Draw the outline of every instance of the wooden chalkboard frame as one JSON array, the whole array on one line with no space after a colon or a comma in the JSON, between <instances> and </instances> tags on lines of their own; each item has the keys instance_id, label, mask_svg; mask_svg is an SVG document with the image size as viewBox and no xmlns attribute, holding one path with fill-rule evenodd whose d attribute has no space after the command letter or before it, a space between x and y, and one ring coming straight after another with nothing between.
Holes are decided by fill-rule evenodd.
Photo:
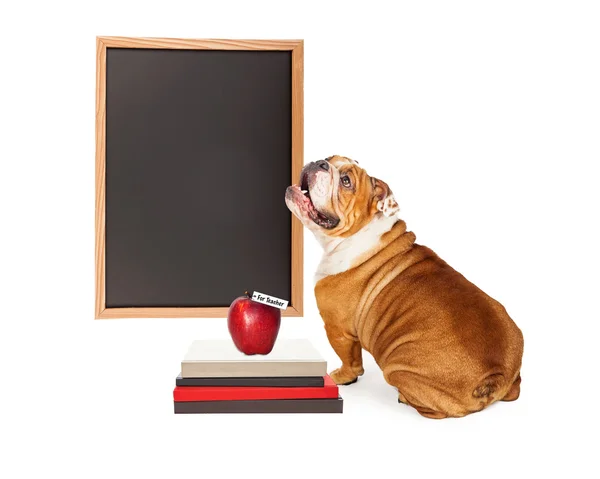
<instances>
[{"instance_id":1,"label":"wooden chalkboard frame","mask_svg":"<svg viewBox=\"0 0 600 479\"><path fill-rule=\"evenodd\" d=\"M291 51L292 61L292 120L291 183L297 182L303 163L303 40L239 40L205 39L140 38L120 37L97 37L96 70L96 163L95 179L96 185L95 210L95 257L96 275L95 298L95 319L128 318L178 317L227 317L228 307L171 307L107 308L105 298L105 218L106 206L105 202L106 184L106 126L105 122L106 104L106 56L107 48L182 49L189 50L284 50ZM302 226L297 218L292 217L291 243L291 296L288 308L282 312L282 316L303 316L303 235Z\"/></svg>"}]
</instances>

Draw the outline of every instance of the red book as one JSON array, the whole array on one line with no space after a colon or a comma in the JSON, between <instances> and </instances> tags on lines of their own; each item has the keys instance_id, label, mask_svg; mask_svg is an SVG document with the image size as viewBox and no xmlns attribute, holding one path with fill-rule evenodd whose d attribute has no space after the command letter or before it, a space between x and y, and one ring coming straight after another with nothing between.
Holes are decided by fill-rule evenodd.
<instances>
[{"instance_id":1,"label":"red book","mask_svg":"<svg viewBox=\"0 0 600 479\"><path fill-rule=\"evenodd\" d=\"M324 376L324 387L296 387L292 388L276 387L218 387L206 386L202 387L182 386L175 387L173 394L175 402L209 401L248 400L289 399L309 399L338 398L338 387L329 376Z\"/></svg>"}]
</instances>

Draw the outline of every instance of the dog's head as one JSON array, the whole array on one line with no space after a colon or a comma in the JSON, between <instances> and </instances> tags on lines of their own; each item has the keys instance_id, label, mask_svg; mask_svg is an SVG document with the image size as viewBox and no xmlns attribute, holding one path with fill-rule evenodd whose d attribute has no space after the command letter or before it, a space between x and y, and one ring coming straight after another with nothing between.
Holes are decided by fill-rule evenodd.
<instances>
[{"instance_id":1,"label":"dog's head","mask_svg":"<svg viewBox=\"0 0 600 479\"><path fill-rule=\"evenodd\" d=\"M348 158L340 156L333 156L323 160L309 163L302 170L299 184L287 188L285 197L288 208L308 228L315 233L335 237L348 237L359 231L377 215L392 216L400 209L388 185L379 179L369 176L363 168L359 167L358 163Z\"/></svg>"}]
</instances>

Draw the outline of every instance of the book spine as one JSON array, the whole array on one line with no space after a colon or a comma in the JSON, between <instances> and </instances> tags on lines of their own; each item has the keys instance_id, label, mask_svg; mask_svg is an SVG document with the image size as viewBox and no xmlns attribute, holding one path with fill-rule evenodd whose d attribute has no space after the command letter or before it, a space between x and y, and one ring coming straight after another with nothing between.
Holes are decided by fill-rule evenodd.
<instances>
[{"instance_id":1,"label":"book spine","mask_svg":"<svg viewBox=\"0 0 600 479\"><path fill-rule=\"evenodd\" d=\"M179 375L176 379L176 386L195 386L197 387L204 386L245 387L324 387L324 377L320 376L308 377L304 376L292 377L249 377L245 378L227 377L203 378L184 378Z\"/></svg>"},{"instance_id":2,"label":"book spine","mask_svg":"<svg viewBox=\"0 0 600 479\"><path fill-rule=\"evenodd\" d=\"M273 400L225 401L178 402L174 402L174 410L175 414L211 413L343 413L343 401L341 397L336 399L295 399Z\"/></svg>"},{"instance_id":3,"label":"book spine","mask_svg":"<svg viewBox=\"0 0 600 479\"><path fill-rule=\"evenodd\" d=\"M338 398L338 387L334 385L320 388L284 388L262 387L176 387L173 392L173 397L175 401L216 401L239 400L293 399Z\"/></svg>"},{"instance_id":4,"label":"book spine","mask_svg":"<svg viewBox=\"0 0 600 479\"><path fill-rule=\"evenodd\" d=\"M300 363L288 362L275 363L229 362L184 362L181 363L181 375L183 378L202 377L283 377L312 376L323 376L327 374L325 361L304 362Z\"/></svg>"}]
</instances>

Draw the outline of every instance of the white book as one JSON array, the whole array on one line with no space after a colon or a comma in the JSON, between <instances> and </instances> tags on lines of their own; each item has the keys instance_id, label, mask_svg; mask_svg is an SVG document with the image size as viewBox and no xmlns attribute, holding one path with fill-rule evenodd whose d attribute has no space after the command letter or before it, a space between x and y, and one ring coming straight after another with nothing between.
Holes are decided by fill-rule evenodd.
<instances>
[{"instance_id":1,"label":"white book","mask_svg":"<svg viewBox=\"0 0 600 479\"><path fill-rule=\"evenodd\" d=\"M182 378L197 377L287 377L310 376L326 376L327 363L307 339L290 339L278 338L272 351L267 355L246 355L238 350L231 339L219 340L197 340L192 343L181 364L181 374Z\"/></svg>"}]
</instances>

